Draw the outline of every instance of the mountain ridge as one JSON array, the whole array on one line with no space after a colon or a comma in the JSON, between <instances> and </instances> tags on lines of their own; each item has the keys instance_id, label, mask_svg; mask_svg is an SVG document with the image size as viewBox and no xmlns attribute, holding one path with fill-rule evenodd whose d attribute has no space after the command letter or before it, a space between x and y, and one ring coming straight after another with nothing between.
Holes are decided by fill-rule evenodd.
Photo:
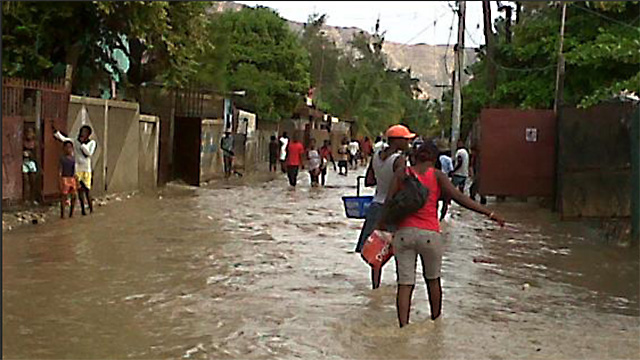
<instances>
[{"instance_id":1,"label":"mountain ridge","mask_svg":"<svg viewBox=\"0 0 640 360\"><path fill-rule=\"evenodd\" d=\"M431 45L423 43L415 44L407 44L385 41L383 45L383 51L387 56L389 69L411 69L412 76L419 79L419 86L423 93L419 98L423 99L440 99L445 88L451 85L451 80L454 63L454 57L453 44L447 45ZM362 32L371 35L368 31L352 26L348 27L324 25L323 29L328 37L340 48L347 48L349 42L355 34ZM221 12L229 10L237 11L250 6L230 1L226 1L217 4L213 12ZM471 48L465 48L464 55L464 61L465 67L477 61L475 49ZM290 29L295 32L301 34L304 28L304 23L290 20L281 16L288 24ZM470 79L469 75L463 74L462 82L466 83Z\"/></svg>"}]
</instances>

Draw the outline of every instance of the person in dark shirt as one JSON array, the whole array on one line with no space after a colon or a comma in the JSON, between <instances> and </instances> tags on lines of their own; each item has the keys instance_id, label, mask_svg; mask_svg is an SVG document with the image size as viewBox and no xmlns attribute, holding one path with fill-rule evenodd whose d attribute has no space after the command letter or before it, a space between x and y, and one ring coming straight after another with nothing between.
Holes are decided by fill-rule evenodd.
<instances>
[{"instance_id":1,"label":"person in dark shirt","mask_svg":"<svg viewBox=\"0 0 640 360\"><path fill-rule=\"evenodd\" d=\"M65 210L65 205L69 205L69 217L71 218L73 215L77 191L77 184L75 176L75 160L73 152L74 149L72 141L65 141L63 147L63 155L60 160L60 183L62 198L60 205L61 211L61 218L64 218Z\"/></svg>"},{"instance_id":2,"label":"person in dark shirt","mask_svg":"<svg viewBox=\"0 0 640 360\"><path fill-rule=\"evenodd\" d=\"M277 164L279 155L280 147L281 146L276 137L277 136L271 136L271 140L269 144L269 171L272 172L277 172Z\"/></svg>"},{"instance_id":3,"label":"person in dark shirt","mask_svg":"<svg viewBox=\"0 0 640 360\"><path fill-rule=\"evenodd\" d=\"M233 160L235 155L233 150L234 148L234 140L230 132L226 131L224 136L221 140L220 148L222 149L223 153L224 167L225 177L228 178L232 175L233 171Z\"/></svg>"},{"instance_id":4,"label":"person in dark shirt","mask_svg":"<svg viewBox=\"0 0 640 360\"><path fill-rule=\"evenodd\" d=\"M330 140L324 140L324 145L320 149L320 154L322 159L321 172L321 185L324 187L326 184L326 180L328 163L331 162L333 165L334 171L337 171L337 167L332 153L331 144Z\"/></svg>"}]
</instances>

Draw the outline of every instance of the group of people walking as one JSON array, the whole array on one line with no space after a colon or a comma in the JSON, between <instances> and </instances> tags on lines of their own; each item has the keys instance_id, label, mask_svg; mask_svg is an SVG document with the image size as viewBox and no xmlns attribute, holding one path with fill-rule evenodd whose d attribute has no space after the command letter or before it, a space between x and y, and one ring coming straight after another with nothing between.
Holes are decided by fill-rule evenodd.
<instances>
[{"instance_id":1,"label":"group of people walking","mask_svg":"<svg viewBox=\"0 0 640 360\"><path fill-rule=\"evenodd\" d=\"M393 244L396 265L397 283L397 294L396 298L397 314L400 327L408 325L412 296L416 280L416 263L418 255L422 263L423 275L427 286L432 320L438 319L442 312L441 268L444 244L438 213L438 201L446 203L451 200L470 210L484 215L504 226L504 220L496 214L463 194L460 185L464 186L461 178L464 171L458 173L454 184L448 174L437 168L435 163L440 162L440 151L433 140L426 140L416 144L407 158L410 142L417 136L403 125L394 125L387 130L388 145L382 146L375 150L366 173L365 185L375 187L374 199L369 209L355 249L359 253L374 230L386 230L394 233ZM409 177L417 179L425 191L426 195L420 208L400 218L393 213L399 202L406 200L407 193L401 194ZM382 269L372 269L371 274L372 288L376 289L380 286ZM469 160L459 151L460 158L453 169L453 176L457 171L469 167Z\"/></svg>"},{"instance_id":2,"label":"group of people walking","mask_svg":"<svg viewBox=\"0 0 640 360\"><path fill-rule=\"evenodd\" d=\"M298 135L296 135L291 140L287 132L283 132L282 136L278 139L272 135L269 147L269 168L270 172L277 172L279 161L281 171L287 174L290 186L295 188L300 170L305 168L305 163L310 175L310 183L312 187L326 186L327 166L331 163L335 171L337 168L329 140L325 140L320 148L317 147L317 141L313 138L309 139L307 148L302 144Z\"/></svg>"},{"instance_id":3,"label":"group of people walking","mask_svg":"<svg viewBox=\"0 0 640 360\"><path fill-rule=\"evenodd\" d=\"M367 164L373 151L373 146L367 136L361 142L354 138L350 140L348 137L344 137L338 150L338 161L339 175L348 176L348 169L357 170L359 164Z\"/></svg>"}]
</instances>

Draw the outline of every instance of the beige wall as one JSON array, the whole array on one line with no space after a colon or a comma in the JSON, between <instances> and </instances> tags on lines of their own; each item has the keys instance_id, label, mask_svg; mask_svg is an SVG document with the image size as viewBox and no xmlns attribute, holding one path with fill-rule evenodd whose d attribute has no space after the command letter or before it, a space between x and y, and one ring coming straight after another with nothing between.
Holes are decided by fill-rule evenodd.
<instances>
[{"instance_id":1,"label":"beige wall","mask_svg":"<svg viewBox=\"0 0 640 360\"><path fill-rule=\"evenodd\" d=\"M139 107L137 103L76 96L71 96L68 115L68 127L70 136L75 138L81 126L88 125L92 127L93 131L92 137L97 143L97 149L92 159L93 173L93 193L98 195L108 192L120 192L138 190L139 115Z\"/></svg>"},{"instance_id":2,"label":"beige wall","mask_svg":"<svg viewBox=\"0 0 640 360\"><path fill-rule=\"evenodd\" d=\"M139 186L140 190L152 190L156 188L158 183L158 163L159 131L160 122L159 117L150 115L140 115L139 126L138 175Z\"/></svg>"}]
</instances>

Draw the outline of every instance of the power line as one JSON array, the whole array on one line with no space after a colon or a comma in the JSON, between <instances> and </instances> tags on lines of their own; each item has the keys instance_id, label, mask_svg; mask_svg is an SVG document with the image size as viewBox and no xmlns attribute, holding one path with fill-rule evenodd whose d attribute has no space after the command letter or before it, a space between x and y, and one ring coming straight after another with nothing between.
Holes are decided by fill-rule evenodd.
<instances>
[{"instance_id":1,"label":"power line","mask_svg":"<svg viewBox=\"0 0 640 360\"><path fill-rule=\"evenodd\" d=\"M527 72L536 71L542 71L547 70L551 68L555 68L557 66L555 65L548 65L543 67L523 68L513 68L505 66L500 64L493 58L487 55L486 58L500 68L507 71ZM467 34L473 43L479 47L480 46L466 29L465 30L466 34Z\"/></svg>"},{"instance_id":2,"label":"power line","mask_svg":"<svg viewBox=\"0 0 640 360\"><path fill-rule=\"evenodd\" d=\"M448 58L448 49L450 45L453 28L453 24L454 24L457 13L454 11L450 27L450 30L446 47L445 51L444 60L445 71L448 75L449 74L447 62Z\"/></svg>"},{"instance_id":3,"label":"power line","mask_svg":"<svg viewBox=\"0 0 640 360\"><path fill-rule=\"evenodd\" d=\"M633 29L638 30L638 27L629 24L616 19L605 15L598 12L590 9L586 7L579 6L571 2L567 4L576 8L581 9L587 12L591 13L600 17L619 24ZM636 21L637 19L632 21L632 23Z\"/></svg>"},{"instance_id":4,"label":"power line","mask_svg":"<svg viewBox=\"0 0 640 360\"><path fill-rule=\"evenodd\" d=\"M447 12L442 12L434 18L434 21L427 26L421 30L409 40L402 44L401 44L403 47L410 46L410 42L414 40L431 28L436 26L439 18Z\"/></svg>"}]
</instances>

